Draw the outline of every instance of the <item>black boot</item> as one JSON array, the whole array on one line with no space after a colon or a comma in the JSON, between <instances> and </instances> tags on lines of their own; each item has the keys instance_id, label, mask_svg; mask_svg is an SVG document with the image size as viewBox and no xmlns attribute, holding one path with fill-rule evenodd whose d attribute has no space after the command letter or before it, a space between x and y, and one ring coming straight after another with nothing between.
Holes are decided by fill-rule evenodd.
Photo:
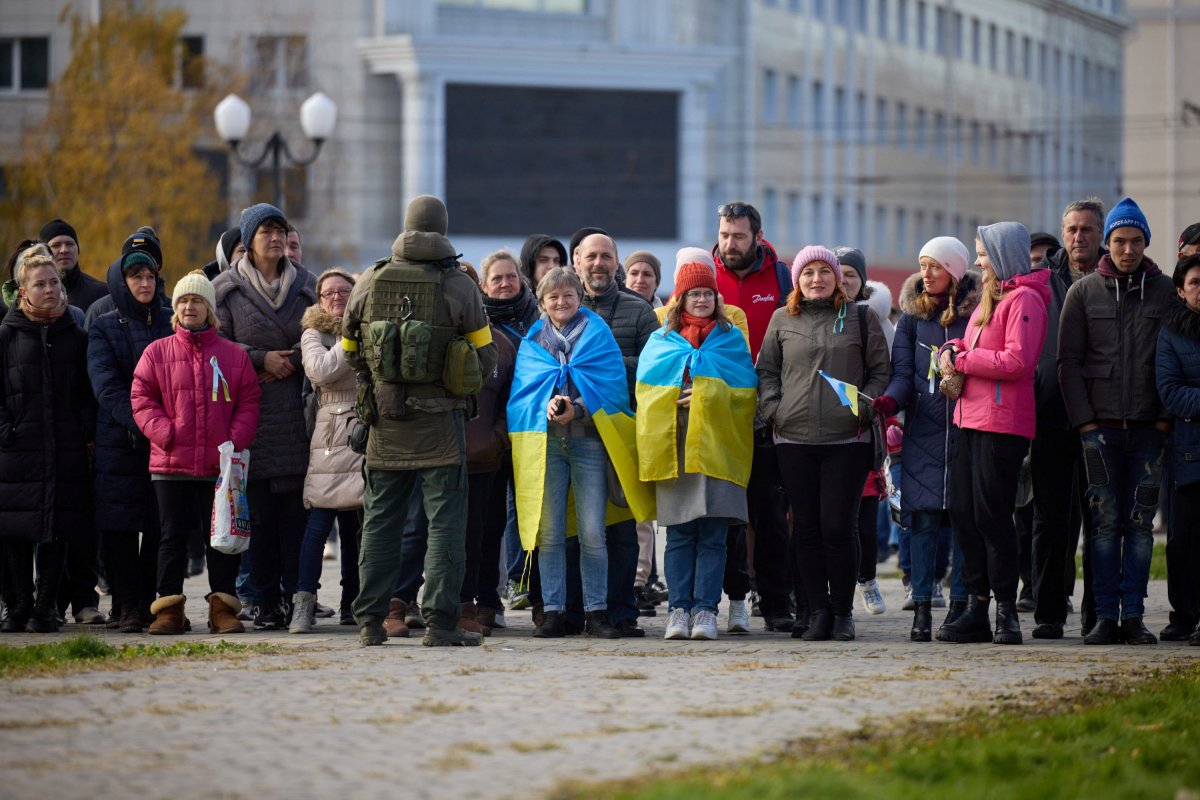
<instances>
[{"instance_id":1,"label":"black boot","mask_svg":"<svg viewBox=\"0 0 1200 800\"><path fill-rule=\"evenodd\" d=\"M918 642L931 642L932 635L931 601L917 601L914 613L914 617L910 634L911 641Z\"/></svg>"},{"instance_id":2,"label":"black boot","mask_svg":"<svg viewBox=\"0 0 1200 800\"><path fill-rule=\"evenodd\" d=\"M1134 645L1150 645L1157 644L1157 638L1145 626L1142 617L1135 617L1122 620L1120 627L1122 641L1127 644Z\"/></svg>"},{"instance_id":3,"label":"black boot","mask_svg":"<svg viewBox=\"0 0 1200 800\"><path fill-rule=\"evenodd\" d=\"M1083 639L1086 645L1111 645L1120 643L1120 631L1117 621L1105 618L1098 618Z\"/></svg>"},{"instance_id":4,"label":"black boot","mask_svg":"<svg viewBox=\"0 0 1200 800\"><path fill-rule=\"evenodd\" d=\"M949 603L947 614L940 628L944 628L957 620L965 611L968 605L966 601L956 600L951 600Z\"/></svg>"},{"instance_id":5,"label":"black boot","mask_svg":"<svg viewBox=\"0 0 1200 800\"><path fill-rule=\"evenodd\" d=\"M979 598L973 595L968 601L966 610L953 622L942 626L936 634L939 641L957 643L992 642L992 632L989 617L990 598Z\"/></svg>"},{"instance_id":6,"label":"black boot","mask_svg":"<svg viewBox=\"0 0 1200 800\"><path fill-rule=\"evenodd\" d=\"M828 607L811 612L809 616L809 626L801 638L806 641L828 641L831 636L832 620L831 613Z\"/></svg>"},{"instance_id":7,"label":"black boot","mask_svg":"<svg viewBox=\"0 0 1200 800\"><path fill-rule=\"evenodd\" d=\"M994 644L1023 644L1023 638L1019 623L1017 605L1016 601L997 601L995 625L995 632L993 640Z\"/></svg>"},{"instance_id":8,"label":"black boot","mask_svg":"<svg viewBox=\"0 0 1200 800\"><path fill-rule=\"evenodd\" d=\"M544 612L541 623L537 626L533 634L534 638L561 638L566 636L566 624L563 612L557 611Z\"/></svg>"},{"instance_id":9,"label":"black boot","mask_svg":"<svg viewBox=\"0 0 1200 800\"><path fill-rule=\"evenodd\" d=\"M0 633L19 633L25 631L31 612L32 599L28 594L21 592L13 592L5 594L4 601L5 608L3 618L0 622Z\"/></svg>"},{"instance_id":10,"label":"black boot","mask_svg":"<svg viewBox=\"0 0 1200 800\"><path fill-rule=\"evenodd\" d=\"M621 632L611 624L607 610L585 612L585 634L590 637L608 639L621 639Z\"/></svg>"},{"instance_id":11,"label":"black boot","mask_svg":"<svg viewBox=\"0 0 1200 800\"><path fill-rule=\"evenodd\" d=\"M844 614L834 615L832 619L831 634L831 638L836 641L854 641L856 633L851 611Z\"/></svg>"},{"instance_id":12,"label":"black boot","mask_svg":"<svg viewBox=\"0 0 1200 800\"><path fill-rule=\"evenodd\" d=\"M795 622L791 631L791 638L801 639L809 627L809 622L810 616L805 606L804 611L798 612ZM1200 644L1199 640L1196 644Z\"/></svg>"}]
</instances>

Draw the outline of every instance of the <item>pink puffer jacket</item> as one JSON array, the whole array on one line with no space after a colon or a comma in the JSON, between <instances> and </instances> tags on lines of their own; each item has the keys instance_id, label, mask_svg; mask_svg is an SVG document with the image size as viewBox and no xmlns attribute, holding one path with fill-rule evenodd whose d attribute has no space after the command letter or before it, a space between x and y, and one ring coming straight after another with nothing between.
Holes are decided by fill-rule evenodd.
<instances>
[{"instance_id":1,"label":"pink puffer jacket","mask_svg":"<svg viewBox=\"0 0 1200 800\"><path fill-rule=\"evenodd\" d=\"M202 476L216 476L219 471L219 445L231 440L238 451L247 448L255 437L260 411L260 390L252 363L243 348L223 338L212 327L195 333L179 326L173 335L153 342L145 350L134 372L131 397L134 420L151 443L150 473ZM220 376L214 385L214 370L211 360L215 357Z\"/></svg>"},{"instance_id":2,"label":"pink puffer jacket","mask_svg":"<svg viewBox=\"0 0 1200 800\"><path fill-rule=\"evenodd\" d=\"M981 306L974 311L967 326L964 339L951 340L947 345L955 345L959 351L954 364L956 370L967 375L954 412L954 423L961 428L1018 435L1032 440L1036 427L1034 392L1035 372L1046 334L1047 324L1047 304L1050 299L1049 270L1039 269L1013 278L1003 284L1004 294L987 325L981 329L975 324L981 312Z\"/></svg>"}]
</instances>

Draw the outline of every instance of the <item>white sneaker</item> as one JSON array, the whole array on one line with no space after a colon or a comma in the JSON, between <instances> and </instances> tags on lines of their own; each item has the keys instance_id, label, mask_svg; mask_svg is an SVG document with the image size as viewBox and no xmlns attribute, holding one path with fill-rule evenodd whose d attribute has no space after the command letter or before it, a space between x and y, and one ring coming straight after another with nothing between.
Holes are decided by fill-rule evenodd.
<instances>
[{"instance_id":1,"label":"white sneaker","mask_svg":"<svg viewBox=\"0 0 1200 800\"><path fill-rule=\"evenodd\" d=\"M857 585L859 595L867 612L872 615L879 615L884 613L887 609L876 579L865 582L859 582Z\"/></svg>"},{"instance_id":2,"label":"white sneaker","mask_svg":"<svg viewBox=\"0 0 1200 800\"><path fill-rule=\"evenodd\" d=\"M495 620L492 627L502 629L507 628L503 607L495 612Z\"/></svg>"},{"instance_id":3,"label":"white sneaker","mask_svg":"<svg viewBox=\"0 0 1200 800\"><path fill-rule=\"evenodd\" d=\"M946 599L944 595L941 583L936 580L933 585L931 600L931 607L936 608L945 608L947 605Z\"/></svg>"},{"instance_id":4,"label":"white sneaker","mask_svg":"<svg viewBox=\"0 0 1200 800\"><path fill-rule=\"evenodd\" d=\"M910 582L905 585L905 598L902 606L902 610L911 611L915 609L915 602L912 596L912 587Z\"/></svg>"},{"instance_id":5,"label":"white sneaker","mask_svg":"<svg viewBox=\"0 0 1200 800\"><path fill-rule=\"evenodd\" d=\"M731 634L749 633L749 609L746 600L736 600L730 599L728 617L727 632Z\"/></svg>"},{"instance_id":6,"label":"white sneaker","mask_svg":"<svg viewBox=\"0 0 1200 800\"><path fill-rule=\"evenodd\" d=\"M693 613L691 619L692 630L690 638L694 640L716 640L718 636L717 615L708 609L700 609Z\"/></svg>"},{"instance_id":7,"label":"white sneaker","mask_svg":"<svg viewBox=\"0 0 1200 800\"><path fill-rule=\"evenodd\" d=\"M687 639L689 636L689 614L686 609L678 608L670 609L664 639L670 640Z\"/></svg>"},{"instance_id":8,"label":"white sneaker","mask_svg":"<svg viewBox=\"0 0 1200 800\"><path fill-rule=\"evenodd\" d=\"M335 543L329 540L326 540L323 550L323 560L336 560L337 556L337 551Z\"/></svg>"}]
</instances>

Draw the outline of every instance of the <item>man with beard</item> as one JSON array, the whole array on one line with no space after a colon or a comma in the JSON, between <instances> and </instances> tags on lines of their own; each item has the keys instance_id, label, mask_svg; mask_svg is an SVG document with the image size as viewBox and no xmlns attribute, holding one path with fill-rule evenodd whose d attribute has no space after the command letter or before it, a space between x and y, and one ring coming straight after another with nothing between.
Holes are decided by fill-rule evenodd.
<instances>
[{"instance_id":1,"label":"man with beard","mask_svg":"<svg viewBox=\"0 0 1200 800\"><path fill-rule=\"evenodd\" d=\"M747 552L753 550L756 584L765 625L768 631L790 632L795 622L790 612L790 598L795 572L789 554L785 495L781 486L770 425L760 419L756 424L754 457L748 488L749 526L735 525L730 528L724 589L730 597L729 633L748 632L748 617L744 600L747 589ZM717 285L724 302L742 308L746 313L752 359L756 359L770 320L776 309L784 305L792 287L787 265L779 261L771 245L763 237L760 212L747 202L735 201L718 207L719 223L718 242L712 250L717 267Z\"/></svg>"}]
</instances>

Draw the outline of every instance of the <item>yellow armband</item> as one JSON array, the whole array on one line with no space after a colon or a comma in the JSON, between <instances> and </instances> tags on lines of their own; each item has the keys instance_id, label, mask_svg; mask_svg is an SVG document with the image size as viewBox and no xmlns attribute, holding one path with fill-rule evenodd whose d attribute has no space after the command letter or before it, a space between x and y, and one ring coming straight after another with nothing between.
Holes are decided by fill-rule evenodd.
<instances>
[{"instance_id":1,"label":"yellow armband","mask_svg":"<svg viewBox=\"0 0 1200 800\"><path fill-rule=\"evenodd\" d=\"M477 350L492 343L492 337L489 325L475 331L465 334L465 337Z\"/></svg>"},{"instance_id":2,"label":"yellow armband","mask_svg":"<svg viewBox=\"0 0 1200 800\"><path fill-rule=\"evenodd\" d=\"M343 350L347 352L357 352L359 348L356 340L344 337L343 336L342 342Z\"/></svg>"}]
</instances>

